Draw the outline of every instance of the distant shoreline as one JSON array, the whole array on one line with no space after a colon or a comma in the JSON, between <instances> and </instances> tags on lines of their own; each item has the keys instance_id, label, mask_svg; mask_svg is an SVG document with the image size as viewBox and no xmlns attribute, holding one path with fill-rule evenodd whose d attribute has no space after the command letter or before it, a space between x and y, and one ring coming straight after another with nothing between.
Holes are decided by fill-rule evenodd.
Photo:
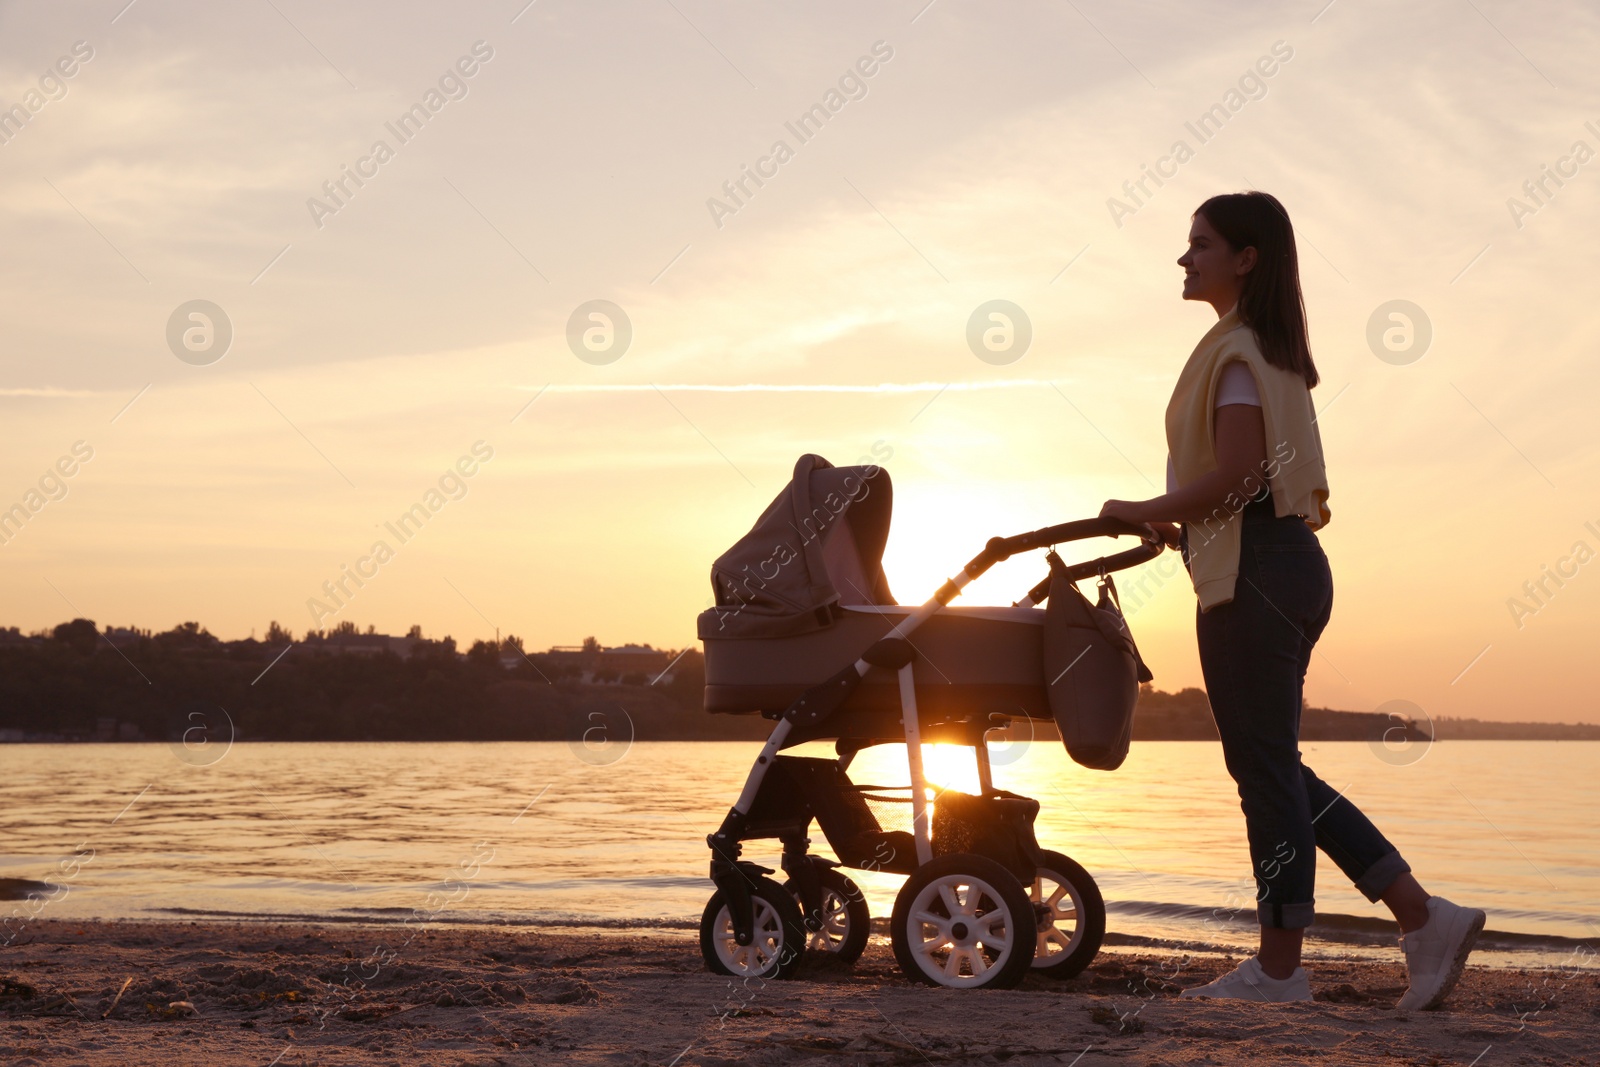
<instances>
[{"instance_id":1,"label":"distant shoreline","mask_svg":"<svg viewBox=\"0 0 1600 1067\"><path fill-rule=\"evenodd\" d=\"M207 746L246 741L561 741L590 748L619 741L764 741L775 723L758 715L707 714L703 709L704 659L699 649L669 650L634 644L608 648L589 638L582 645L526 653L515 637L458 652L452 639L426 640L417 627L405 638L346 630L295 639L273 626L266 641L220 642L192 622L160 635L112 627L102 632L90 619L75 619L43 635L0 630L0 743L163 742L182 745L192 763ZM1426 710L1407 704L1408 716L1307 707L1301 712L1300 741L1364 741L1402 756L1434 740L1600 740L1600 724L1527 723L1427 717ZM1192 686L1170 694L1146 685L1140 692L1133 723L1134 741L1218 740L1206 692ZM1053 721L1017 720L1006 738L1059 738Z\"/></svg>"}]
</instances>

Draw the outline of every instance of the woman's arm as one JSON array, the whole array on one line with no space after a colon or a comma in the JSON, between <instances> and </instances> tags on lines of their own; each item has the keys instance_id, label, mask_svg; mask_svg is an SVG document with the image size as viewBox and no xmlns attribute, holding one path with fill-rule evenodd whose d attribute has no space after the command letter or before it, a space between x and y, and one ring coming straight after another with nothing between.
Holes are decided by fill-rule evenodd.
<instances>
[{"instance_id":1,"label":"woman's arm","mask_svg":"<svg viewBox=\"0 0 1600 1067\"><path fill-rule=\"evenodd\" d=\"M1200 522L1212 517L1223 518L1240 509L1228 505L1229 496L1236 496L1236 505L1259 493L1264 482L1267 463L1263 408L1248 404L1227 404L1217 408L1214 423L1214 443L1218 468L1171 492L1145 501L1108 500L1099 514L1138 523L1159 522Z\"/></svg>"}]
</instances>

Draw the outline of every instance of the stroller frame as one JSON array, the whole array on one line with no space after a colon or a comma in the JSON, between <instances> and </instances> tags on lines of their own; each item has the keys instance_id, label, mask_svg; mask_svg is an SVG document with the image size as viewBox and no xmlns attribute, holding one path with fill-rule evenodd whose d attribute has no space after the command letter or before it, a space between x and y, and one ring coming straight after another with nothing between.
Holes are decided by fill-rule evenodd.
<instances>
[{"instance_id":1,"label":"stroller frame","mask_svg":"<svg viewBox=\"0 0 1600 1067\"><path fill-rule=\"evenodd\" d=\"M1042 851L1033 837L1032 822L1039 803L995 788L987 734L1010 723L1011 715L947 714L927 723L919 711L913 664L919 654L909 638L992 566L1017 554L1085 538L1135 533L1143 542L1133 549L1067 567L1051 552L1052 571L1074 582L1144 563L1159 555L1164 546L1151 528L1114 519L1091 519L1052 526L1007 538L994 538L959 573L846 666L787 705L756 759L739 797L707 842L712 854L709 874L717 889L702 926L702 948L712 965L707 930L720 899L737 947L757 943L757 908L773 911L761 893L772 870L741 858L745 840L777 837L783 846L781 865L811 930L805 939L812 942L829 911L825 898L831 891L837 908L854 905L864 925L867 910L857 888L832 868L846 866L911 875L946 868L975 871L972 894L987 901L1006 895L1013 915L1033 918L1042 939L1059 890L1046 907L1034 877L1047 864L1063 886L1069 876L1085 881L1100 923L1090 949L1049 969L1059 978L1080 972L1097 950L1104 923L1103 905L1091 878L1068 857ZM902 860L896 852L874 859L851 853L829 834L828 820L806 800L793 797L793 788L771 789L772 776L807 771L823 775L833 773L851 788L846 772L858 751L875 744L904 742L907 751L914 864ZM974 748L979 796L951 795L984 811L982 853L936 856L921 745L929 738ZM873 667L894 671L898 685L898 730L889 730L887 717L867 736L831 733L826 726ZM979 960L972 960L974 976L947 981L911 966L896 939L896 955L912 979L948 986L1015 985L1033 962L1033 942L1020 966L997 967L981 982ZM837 736L837 761L807 760L779 755L789 745ZM809 854L809 824L815 816L841 860L840 864ZM758 973L787 977L798 963L799 947L791 947L786 958L763 962ZM1052 578L1047 578L1013 606L1030 608L1047 600ZM867 938L863 928L845 953L853 961ZM1024 885L1033 885L1033 901L1017 894ZM770 800L780 791L788 800L775 806ZM1000 882L1015 876L1014 891Z\"/></svg>"}]
</instances>

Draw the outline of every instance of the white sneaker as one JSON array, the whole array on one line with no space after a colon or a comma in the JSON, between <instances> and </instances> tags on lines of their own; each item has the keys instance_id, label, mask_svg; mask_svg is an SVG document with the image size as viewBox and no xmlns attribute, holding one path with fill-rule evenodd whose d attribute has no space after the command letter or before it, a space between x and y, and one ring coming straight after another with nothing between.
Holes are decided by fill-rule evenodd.
<instances>
[{"instance_id":1,"label":"white sneaker","mask_svg":"<svg viewBox=\"0 0 1600 1067\"><path fill-rule=\"evenodd\" d=\"M1203 997L1248 1000L1273 1003L1312 1001L1306 970L1299 966L1288 979L1275 979L1264 973L1255 955L1244 960L1232 971L1207 984L1183 990L1180 998Z\"/></svg>"},{"instance_id":2,"label":"white sneaker","mask_svg":"<svg viewBox=\"0 0 1600 1067\"><path fill-rule=\"evenodd\" d=\"M1461 907L1439 896L1431 896L1426 903L1431 917L1422 928L1400 935L1400 943L1405 955L1410 987L1395 1006L1401 1011L1430 1010L1438 1007L1458 982L1469 954L1486 921L1484 910Z\"/></svg>"}]
</instances>

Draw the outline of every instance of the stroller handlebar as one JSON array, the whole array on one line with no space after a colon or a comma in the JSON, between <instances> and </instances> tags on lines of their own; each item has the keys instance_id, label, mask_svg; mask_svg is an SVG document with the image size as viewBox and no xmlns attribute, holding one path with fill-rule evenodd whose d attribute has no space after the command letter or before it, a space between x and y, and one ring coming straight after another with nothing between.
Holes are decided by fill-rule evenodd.
<instances>
[{"instance_id":1,"label":"stroller handlebar","mask_svg":"<svg viewBox=\"0 0 1600 1067\"><path fill-rule=\"evenodd\" d=\"M1027 551L1085 538L1126 534L1137 534L1143 543L1136 548L1069 567L1068 572L1073 580L1101 573L1102 569L1107 573L1144 563L1158 556L1165 547L1159 535L1149 526L1108 517L1076 521L1052 526L1006 538L991 538L983 551L965 567L968 579L975 579L995 564Z\"/></svg>"},{"instance_id":2,"label":"stroller handlebar","mask_svg":"<svg viewBox=\"0 0 1600 1067\"><path fill-rule=\"evenodd\" d=\"M1092 537L1107 536L1115 537L1125 533L1138 535L1150 545L1158 550L1163 547L1159 537L1150 526L1107 517L1077 521L1048 527L1007 538L993 538L985 550L1002 552L995 561L1006 558L1017 553L1051 545Z\"/></svg>"}]
</instances>

